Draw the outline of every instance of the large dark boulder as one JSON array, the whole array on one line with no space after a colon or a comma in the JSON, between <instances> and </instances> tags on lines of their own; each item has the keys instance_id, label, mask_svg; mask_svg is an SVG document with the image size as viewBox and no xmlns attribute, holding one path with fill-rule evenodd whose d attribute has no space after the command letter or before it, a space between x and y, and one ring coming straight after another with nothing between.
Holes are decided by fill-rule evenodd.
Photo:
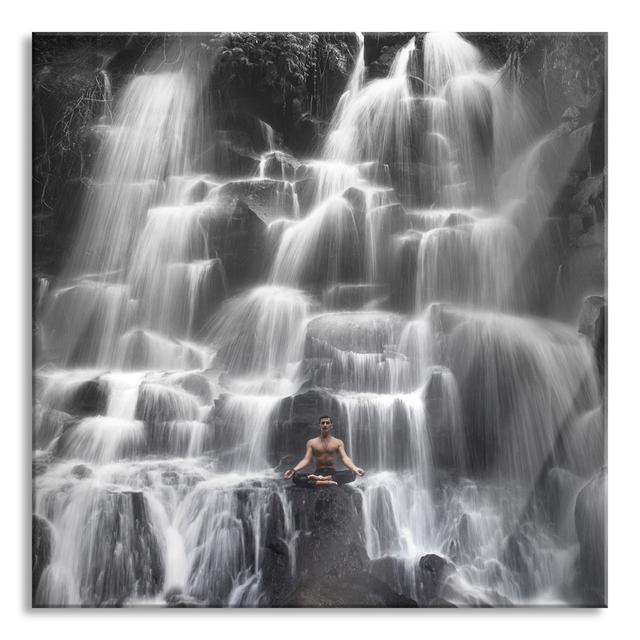
<instances>
[{"instance_id":1,"label":"large dark boulder","mask_svg":"<svg viewBox=\"0 0 640 640\"><path fill-rule=\"evenodd\" d=\"M322 143L326 124L321 120L306 113L297 119L292 128L291 134L286 137L286 142L296 155L303 158L312 156L320 147Z\"/></svg>"},{"instance_id":2,"label":"large dark boulder","mask_svg":"<svg viewBox=\"0 0 640 640\"><path fill-rule=\"evenodd\" d=\"M150 383L143 383L139 388L135 412L135 419L151 424L163 423L178 420L197 420L199 413L199 408L195 399L191 394L176 388L160 384Z\"/></svg>"},{"instance_id":3,"label":"large dark boulder","mask_svg":"<svg viewBox=\"0 0 640 640\"><path fill-rule=\"evenodd\" d=\"M309 439L318 435L319 416L324 415L338 416L339 406L333 395L322 389L310 389L283 399L280 404L277 416L277 421L270 433L269 450L274 462L278 462L282 458L292 456L296 459L293 464L303 455L306 443Z\"/></svg>"},{"instance_id":4,"label":"large dark boulder","mask_svg":"<svg viewBox=\"0 0 640 640\"><path fill-rule=\"evenodd\" d=\"M213 142L196 158L195 165L197 169L203 172L210 173L219 178L241 178L257 174L260 163L260 157L256 153L236 144L231 140L222 137Z\"/></svg>"},{"instance_id":5,"label":"large dark boulder","mask_svg":"<svg viewBox=\"0 0 640 640\"><path fill-rule=\"evenodd\" d=\"M289 493L295 529L299 532L296 548L296 577L274 602L275 606L292 607L400 607L416 606L414 602L396 593L384 582L368 573L368 560L364 544L361 495L349 486L312 489L291 488Z\"/></svg>"},{"instance_id":6,"label":"large dark boulder","mask_svg":"<svg viewBox=\"0 0 640 640\"><path fill-rule=\"evenodd\" d=\"M146 497L142 491L100 491L94 494L94 519L87 523L86 531L79 540L77 555L81 576L79 587L83 604L91 606L118 606L125 597L138 598L150 598L161 592L164 580L165 570L161 533L155 529Z\"/></svg>"},{"instance_id":7,"label":"large dark boulder","mask_svg":"<svg viewBox=\"0 0 640 640\"><path fill-rule=\"evenodd\" d=\"M187 372L171 376L170 382L177 385L197 398L201 404L209 404L212 402L213 392L211 383L205 375L195 372Z\"/></svg>"},{"instance_id":8,"label":"large dark boulder","mask_svg":"<svg viewBox=\"0 0 640 640\"><path fill-rule=\"evenodd\" d=\"M394 591L384 582L367 572L360 572L339 580L333 580L328 578L308 580L301 582L277 605L282 607L303 608L325 607L392 608L414 608L418 606L415 601ZM449 604L435 606L456 606Z\"/></svg>"},{"instance_id":9,"label":"large dark boulder","mask_svg":"<svg viewBox=\"0 0 640 640\"><path fill-rule=\"evenodd\" d=\"M276 180L287 181L291 181L295 180L297 174L301 164L296 158L282 151L272 151L263 156L261 163L261 169L262 177Z\"/></svg>"},{"instance_id":10,"label":"large dark boulder","mask_svg":"<svg viewBox=\"0 0 640 640\"><path fill-rule=\"evenodd\" d=\"M48 447L54 439L61 435L67 425L75 421L74 417L66 412L55 409L44 409L37 407L34 412L34 439L33 444L36 449L44 449Z\"/></svg>"},{"instance_id":11,"label":"large dark boulder","mask_svg":"<svg viewBox=\"0 0 640 640\"><path fill-rule=\"evenodd\" d=\"M574 321L580 312L584 296L602 295L605 289L605 278L606 256L605 231L602 223L597 223L591 226L589 230L579 236L569 248L560 267L557 292L558 299L557 303L559 315L565 319Z\"/></svg>"},{"instance_id":12,"label":"large dark boulder","mask_svg":"<svg viewBox=\"0 0 640 640\"><path fill-rule=\"evenodd\" d=\"M65 402L64 410L70 414L79 417L85 417L105 414L108 397L108 386L106 382L98 378L81 383L70 395Z\"/></svg>"},{"instance_id":13,"label":"large dark boulder","mask_svg":"<svg viewBox=\"0 0 640 640\"><path fill-rule=\"evenodd\" d=\"M560 538L569 541L575 539L575 521L574 517L575 501L578 493L584 484L584 480L566 469L558 467L553 467L547 472L544 482L542 500L551 525Z\"/></svg>"},{"instance_id":14,"label":"large dark boulder","mask_svg":"<svg viewBox=\"0 0 640 640\"><path fill-rule=\"evenodd\" d=\"M32 517L32 606L39 606L43 603L38 602L37 597L38 586L43 573L45 569L50 563L54 540L53 535L53 531L48 521L39 515L33 514Z\"/></svg>"},{"instance_id":15,"label":"large dark boulder","mask_svg":"<svg viewBox=\"0 0 640 640\"><path fill-rule=\"evenodd\" d=\"M260 275L264 261L264 249L265 223L259 215L240 199L228 193L226 197L206 208L200 219L200 223L206 236L209 254L219 257L222 261L228 281L234 287L244 284Z\"/></svg>"},{"instance_id":16,"label":"large dark boulder","mask_svg":"<svg viewBox=\"0 0 640 640\"><path fill-rule=\"evenodd\" d=\"M606 327L607 301L605 296L595 295L585 297L578 321L578 331L586 337L593 347L596 360L600 374L604 375L606 360Z\"/></svg>"},{"instance_id":17,"label":"large dark boulder","mask_svg":"<svg viewBox=\"0 0 640 640\"><path fill-rule=\"evenodd\" d=\"M313 319L307 326L307 341L312 340L318 343L324 343L329 347L345 351L352 351L360 353L383 353L386 346L395 343L400 334L402 327L402 318L394 313L376 312L351 312L327 313ZM316 349L309 349L309 343L306 350L308 355L316 355Z\"/></svg>"},{"instance_id":18,"label":"large dark boulder","mask_svg":"<svg viewBox=\"0 0 640 640\"><path fill-rule=\"evenodd\" d=\"M361 494L348 486L338 487L334 486L312 489L306 489L294 487L289 490L295 528L299 531L296 572L299 579L310 577L328 577L339 578L365 569L367 560L364 544L364 534L361 510Z\"/></svg>"},{"instance_id":19,"label":"large dark boulder","mask_svg":"<svg viewBox=\"0 0 640 640\"><path fill-rule=\"evenodd\" d=\"M418 564L417 584L421 595L421 601L427 602L431 607L431 602L443 595L443 588L446 578L455 570L455 566L448 560L436 554L428 554L421 557Z\"/></svg>"},{"instance_id":20,"label":"large dark boulder","mask_svg":"<svg viewBox=\"0 0 640 640\"><path fill-rule=\"evenodd\" d=\"M269 498L266 514L267 523L262 551L261 567L263 576L262 580L267 592L267 599L271 602L282 597L285 591L292 586L290 553L286 543L285 516L281 499L276 493L272 493Z\"/></svg>"},{"instance_id":21,"label":"large dark boulder","mask_svg":"<svg viewBox=\"0 0 640 640\"><path fill-rule=\"evenodd\" d=\"M280 179L264 178L265 179L241 180L230 182L221 186L217 192L217 198L223 202L231 202L239 200L245 203L252 211L256 213L263 222L268 223L275 219L284 217L288 218L292 216L294 211L293 198L293 189L291 184Z\"/></svg>"},{"instance_id":22,"label":"large dark boulder","mask_svg":"<svg viewBox=\"0 0 640 640\"><path fill-rule=\"evenodd\" d=\"M581 595L581 601L586 605L603 607L607 605L607 484L607 469L603 468L593 476L577 496L575 510L575 525L580 547L577 565L576 587Z\"/></svg>"},{"instance_id":23,"label":"large dark boulder","mask_svg":"<svg viewBox=\"0 0 640 640\"><path fill-rule=\"evenodd\" d=\"M411 230L406 232L397 234L391 238L394 248L394 257L391 272L392 276L390 301L392 308L402 311L411 312L415 311L416 289L416 277L418 266L418 250L423 234L415 230Z\"/></svg>"}]
</instances>

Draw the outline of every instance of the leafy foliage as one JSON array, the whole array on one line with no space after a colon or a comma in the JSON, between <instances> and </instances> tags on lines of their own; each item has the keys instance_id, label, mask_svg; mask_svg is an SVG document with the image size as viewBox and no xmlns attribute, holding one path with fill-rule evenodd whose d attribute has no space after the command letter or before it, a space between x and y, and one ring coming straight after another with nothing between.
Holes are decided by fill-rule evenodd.
<instances>
[{"instance_id":1,"label":"leafy foliage","mask_svg":"<svg viewBox=\"0 0 640 640\"><path fill-rule=\"evenodd\" d=\"M314 33L230 33L220 51L218 64L215 71L216 86L221 93L238 97L261 96L269 99L271 103L284 109L291 99L297 98L303 101L308 108L315 107L322 111L324 106L319 99L329 79L336 75L343 78L348 74L351 56L348 44L341 37Z\"/></svg>"}]
</instances>

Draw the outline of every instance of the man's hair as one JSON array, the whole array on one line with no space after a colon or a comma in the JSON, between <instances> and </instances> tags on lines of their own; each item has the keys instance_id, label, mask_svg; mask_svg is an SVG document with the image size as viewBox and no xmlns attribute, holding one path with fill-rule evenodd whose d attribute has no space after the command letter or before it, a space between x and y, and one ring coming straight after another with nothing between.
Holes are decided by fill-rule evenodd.
<instances>
[{"instance_id":1,"label":"man's hair","mask_svg":"<svg viewBox=\"0 0 640 640\"><path fill-rule=\"evenodd\" d=\"M323 419L327 419L331 421L332 423L332 419L331 416L325 415L321 416L320 415L319 421L320 423Z\"/></svg>"}]
</instances>

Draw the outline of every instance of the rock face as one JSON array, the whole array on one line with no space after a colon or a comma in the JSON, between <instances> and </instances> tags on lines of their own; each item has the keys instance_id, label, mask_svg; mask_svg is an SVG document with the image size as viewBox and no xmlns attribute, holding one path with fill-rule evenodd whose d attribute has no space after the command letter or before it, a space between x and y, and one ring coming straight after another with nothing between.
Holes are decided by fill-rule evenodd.
<instances>
[{"instance_id":1,"label":"rock face","mask_svg":"<svg viewBox=\"0 0 640 640\"><path fill-rule=\"evenodd\" d=\"M217 255L221 260L231 286L237 286L253 278L262 266L265 224L258 215L243 201L232 195L228 198L224 197L221 203L205 211L200 221L205 234L210 255Z\"/></svg>"},{"instance_id":2,"label":"rock face","mask_svg":"<svg viewBox=\"0 0 640 640\"><path fill-rule=\"evenodd\" d=\"M108 390L105 382L97 379L81 383L69 399L65 409L68 413L79 417L83 417L101 415L105 413L108 396Z\"/></svg>"},{"instance_id":3,"label":"rock face","mask_svg":"<svg viewBox=\"0 0 640 640\"><path fill-rule=\"evenodd\" d=\"M45 519L33 513L32 518L32 606L39 606L37 599L37 591L40 580L45 569L50 563L53 544L53 533L50 525Z\"/></svg>"},{"instance_id":4,"label":"rock face","mask_svg":"<svg viewBox=\"0 0 640 640\"><path fill-rule=\"evenodd\" d=\"M607 309L607 302L604 296L595 295L585 298L578 322L578 331L588 338L593 347L600 374L604 375L605 361L606 319Z\"/></svg>"},{"instance_id":5,"label":"rock face","mask_svg":"<svg viewBox=\"0 0 640 640\"><path fill-rule=\"evenodd\" d=\"M293 451L303 453L307 440L318 435L318 418L322 415L337 415L339 411L338 403L327 391L319 389L311 389L282 400L278 414L277 422L271 434L269 447L275 462Z\"/></svg>"},{"instance_id":6,"label":"rock face","mask_svg":"<svg viewBox=\"0 0 640 640\"><path fill-rule=\"evenodd\" d=\"M328 579L313 581L309 580L297 586L279 606L297 608L330 607L414 608L418 605L414 601L391 590L388 585L370 574L362 572L337 581ZM439 604L433 606L456 606L449 603L443 605Z\"/></svg>"},{"instance_id":7,"label":"rock face","mask_svg":"<svg viewBox=\"0 0 640 640\"><path fill-rule=\"evenodd\" d=\"M299 533L296 556L296 579L280 589L275 601L277 607L416 607L415 602L396 593L384 582L368 573L368 563L364 543L360 494L349 486L312 489L291 488L290 492L295 528ZM270 571L272 582L278 585L277 572Z\"/></svg>"},{"instance_id":8,"label":"rock face","mask_svg":"<svg viewBox=\"0 0 640 640\"><path fill-rule=\"evenodd\" d=\"M575 511L575 523L576 531L580 545L580 550L577 562L577 586L583 595L583 604L593 606L606 606L607 601L606 576L606 544L607 494L607 469L603 468L587 483L577 496Z\"/></svg>"},{"instance_id":9,"label":"rock face","mask_svg":"<svg viewBox=\"0 0 640 640\"><path fill-rule=\"evenodd\" d=\"M453 564L444 558L436 554L428 554L420 558L418 567L419 581L419 587L424 601L429 603L429 607L433 601L442 596L442 587L445 579L455 568ZM455 606L450 604L442 605L437 603L432 606Z\"/></svg>"},{"instance_id":10,"label":"rock face","mask_svg":"<svg viewBox=\"0 0 640 640\"><path fill-rule=\"evenodd\" d=\"M233 181L221 186L217 193L219 198L223 201L232 201L239 200L245 203L263 222L267 223L281 217L293 217L293 190L289 183L277 179L265 178Z\"/></svg>"}]
</instances>

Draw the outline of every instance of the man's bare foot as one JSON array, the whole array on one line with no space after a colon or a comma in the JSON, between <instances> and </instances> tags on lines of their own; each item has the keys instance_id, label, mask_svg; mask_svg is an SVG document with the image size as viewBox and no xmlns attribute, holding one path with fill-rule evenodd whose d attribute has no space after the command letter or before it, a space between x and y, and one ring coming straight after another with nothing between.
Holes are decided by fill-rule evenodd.
<instances>
[{"instance_id":1,"label":"man's bare foot","mask_svg":"<svg viewBox=\"0 0 640 640\"><path fill-rule=\"evenodd\" d=\"M325 479L321 480L316 480L316 486L326 486L337 485L337 482L334 481L329 479Z\"/></svg>"},{"instance_id":2,"label":"man's bare foot","mask_svg":"<svg viewBox=\"0 0 640 640\"><path fill-rule=\"evenodd\" d=\"M326 476L311 474L308 477L309 479L318 481L327 480L332 480L332 476L328 475Z\"/></svg>"}]
</instances>

